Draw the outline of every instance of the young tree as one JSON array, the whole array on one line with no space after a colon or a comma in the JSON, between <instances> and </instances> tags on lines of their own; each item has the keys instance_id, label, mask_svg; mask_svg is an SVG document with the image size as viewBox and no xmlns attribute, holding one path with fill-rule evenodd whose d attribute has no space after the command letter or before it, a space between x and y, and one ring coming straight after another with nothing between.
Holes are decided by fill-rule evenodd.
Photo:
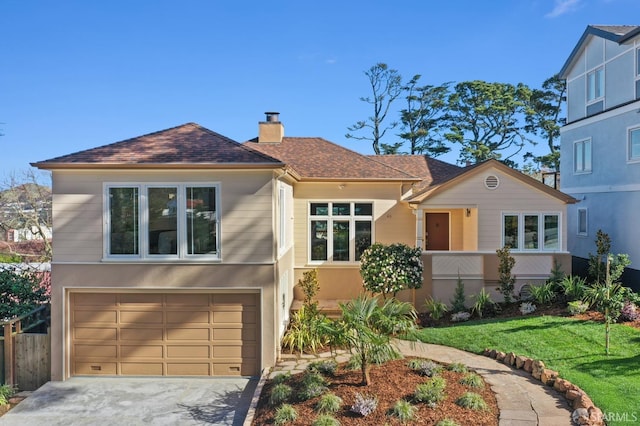
<instances>
[{"instance_id":1,"label":"young tree","mask_svg":"<svg viewBox=\"0 0 640 426\"><path fill-rule=\"evenodd\" d=\"M397 243L386 245L379 243L375 243L365 250L361 257L360 273L363 279L364 289L374 294L379 293L386 299L389 294L396 295L398 291L406 289L416 289L422 287L422 275L423 267L421 259L421 250L417 248L412 248L405 244Z\"/></svg>"},{"instance_id":2,"label":"young tree","mask_svg":"<svg viewBox=\"0 0 640 426\"><path fill-rule=\"evenodd\" d=\"M371 384L370 371L372 363L381 363L399 356L398 352L391 342L391 337L395 335L414 336L417 330L416 322L417 314L410 304L392 299L388 299L381 305L376 297L363 295L353 300L339 305L343 314L341 318L325 326L325 330L332 344L338 346L348 346L354 353L360 363L363 385Z\"/></svg>"},{"instance_id":3,"label":"young tree","mask_svg":"<svg viewBox=\"0 0 640 426\"><path fill-rule=\"evenodd\" d=\"M530 104L531 113L525 117L526 123L525 130L531 134L539 136L546 141L550 153L540 156L536 156L531 153L525 155L526 158L531 158L541 166L550 169L555 172L559 171L560 159L560 147L557 143L560 136L560 129L566 120L560 117L562 104L565 100L566 88L565 80L564 82L557 73L543 82L542 89L534 89L531 91Z\"/></svg>"},{"instance_id":4,"label":"young tree","mask_svg":"<svg viewBox=\"0 0 640 426\"><path fill-rule=\"evenodd\" d=\"M530 114L529 105L531 91L525 84L492 83L477 80L458 83L448 100L452 123L449 132L444 135L451 142L461 144L460 159L461 163L469 162L476 163L491 159L498 159L511 166L515 166L514 156L521 152L527 143L534 143L526 137L524 126L520 119L521 116Z\"/></svg>"},{"instance_id":5,"label":"young tree","mask_svg":"<svg viewBox=\"0 0 640 426\"><path fill-rule=\"evenodd\" d=\"M439 86L428 85L418 86L419 75L415 75L403 89L406 93L407 108L401 111L401 120L403 132L399 134L400 138L409 142L410 146L409 154L424 154L434 157L447 153L451 148L445 143L445 139L439 134L447 125L448 117L446 113L447 105L447 99L450 83L445 83Z\"/></svg>"},{"instance_id":6,"label":"young tree","mask_svg":"<svg viewBox=\"0 0 640 426\"><path fill-rule=\"evenodd\" d=\"M51 208L52 198L50 186L42 184L42 176L38 175L32 170L27 170L21 175L10 175L4 183L0 185L0 231L5 232L12 229L27 229L40 239L36 240L42 243L44 253L40 256L35 256L31 253L21 253L19 250L13 253L30 260L47 262L51 260L52 249L51 242L48 236L52 225L52 213Z\"/></svg>"},{"instance_id":7,"label":"young tree","mask_svg":"<svg viewBox=\"0 0 640 426\"><path fill-rule=\"evenodd\" d=\"M499 285L498 289L503 296L505 304L511 303L516 279L517 278L510 273L515 265L515 259L510 254L510 246L506 246L501 249L497 249L496 251L499 261Z\"/></svg>"},{"instance_id":8,"label":"young tree","mask_svg":"<svg viewBox=\"0 0 640 426\"><path fill-rule=\"evenodd\" d=\"M376 155L381 154L381 139L388 130L395 128L399 123L393 122L383 128L383 121L385 120L391 105L402 92L401 76L397 70L389 68L387 64L383 63L378 63L365 72L371 86L373 97L361 97L360 100L373 106L373 115L367 118L367 120L359 121L346 129L351 133L346 133L345 137L360 140L368 140L372 141L373 149ZM370 129L372 133L361 136L353 135L351 132L359 131L365 129ZM397 150L399 145L386 145L387 150Z\"/></svg>"}]
</instances>

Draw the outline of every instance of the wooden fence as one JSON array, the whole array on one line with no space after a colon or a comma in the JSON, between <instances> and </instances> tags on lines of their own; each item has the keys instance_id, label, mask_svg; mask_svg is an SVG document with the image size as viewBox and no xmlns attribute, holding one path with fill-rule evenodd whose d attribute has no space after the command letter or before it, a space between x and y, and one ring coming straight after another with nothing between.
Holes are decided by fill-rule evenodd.
<instances>
[{"instance_id":1,"label":"wooden fence","mask_svg":"<svg viewBox=\"0 0 640 426\"><path fill-rule=\"evenodd\" d=\"M22 316L0 323L0 330L3 334L0 338L0 383L14 385L21 390L34 390L50 380L50 336L49 329L50 309L48 304L42 306L31 312Z\"/></svg>"}]
</instances>

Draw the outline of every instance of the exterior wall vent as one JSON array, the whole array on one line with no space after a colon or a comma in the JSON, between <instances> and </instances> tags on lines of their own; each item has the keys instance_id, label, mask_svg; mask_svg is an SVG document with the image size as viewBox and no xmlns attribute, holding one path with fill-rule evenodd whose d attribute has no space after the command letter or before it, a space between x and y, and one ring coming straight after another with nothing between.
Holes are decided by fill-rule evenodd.
<instances>
[{"instance_id":1,"label":"exterior wall vent","mask_svg":"<svg viewBox=\"0 0 640 426\"><path fill-rule=\"evenodd\" d=\"M497 176L493 175L488 175L485 179L484 183L486 188L492 190L496 189L499 185L499 180Z\"/></svg>"}]
</instances>

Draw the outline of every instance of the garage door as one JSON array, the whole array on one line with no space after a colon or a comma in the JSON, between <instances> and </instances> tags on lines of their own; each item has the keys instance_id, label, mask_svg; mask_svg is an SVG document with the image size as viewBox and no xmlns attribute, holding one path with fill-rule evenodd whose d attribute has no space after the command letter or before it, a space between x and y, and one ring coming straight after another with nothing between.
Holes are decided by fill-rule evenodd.
<instances>
[{"instance_id":1,"label":"garage door","mask_svg":"<svg viewBox=\"0 0 640 426\"><path fill-rule=\"evenodd\" d=\"M255 375L259 374L259 295L254 293L237 294L132 293L70 293L71 352L70 361L71 375L115 375L200 376Z\"/></svg>"}]
</instances>

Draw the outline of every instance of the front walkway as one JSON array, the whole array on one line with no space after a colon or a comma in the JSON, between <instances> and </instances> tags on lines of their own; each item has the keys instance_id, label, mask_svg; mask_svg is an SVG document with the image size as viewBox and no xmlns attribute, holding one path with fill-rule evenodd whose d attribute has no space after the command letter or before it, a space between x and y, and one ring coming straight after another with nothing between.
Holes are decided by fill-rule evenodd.
<instances>
[{"instance_id":1,"label":"front walkway","mask_svg":"<svg viewBox=\"0 0 640 426\"><path fill-rule=\"evenodd\" d=\"M495 392L500 413L500 426L570 426L572 412L565 399L561 394L533 379L524 371L514 369L491 358L466 352L448 347L417 342L396 341L397 346L405 356L415 356L427 358L438 362L447 363L459 362L474 370L484 378L491 388ZM321 359L334 358L329 352L316 355L294 355L282 354L282 360L270 371L269 378L286 371L296 374L304 371L308 363ZM349 360L349 354L340 351L335 358L339 363Z\"/></svg>"}]
</instances>

